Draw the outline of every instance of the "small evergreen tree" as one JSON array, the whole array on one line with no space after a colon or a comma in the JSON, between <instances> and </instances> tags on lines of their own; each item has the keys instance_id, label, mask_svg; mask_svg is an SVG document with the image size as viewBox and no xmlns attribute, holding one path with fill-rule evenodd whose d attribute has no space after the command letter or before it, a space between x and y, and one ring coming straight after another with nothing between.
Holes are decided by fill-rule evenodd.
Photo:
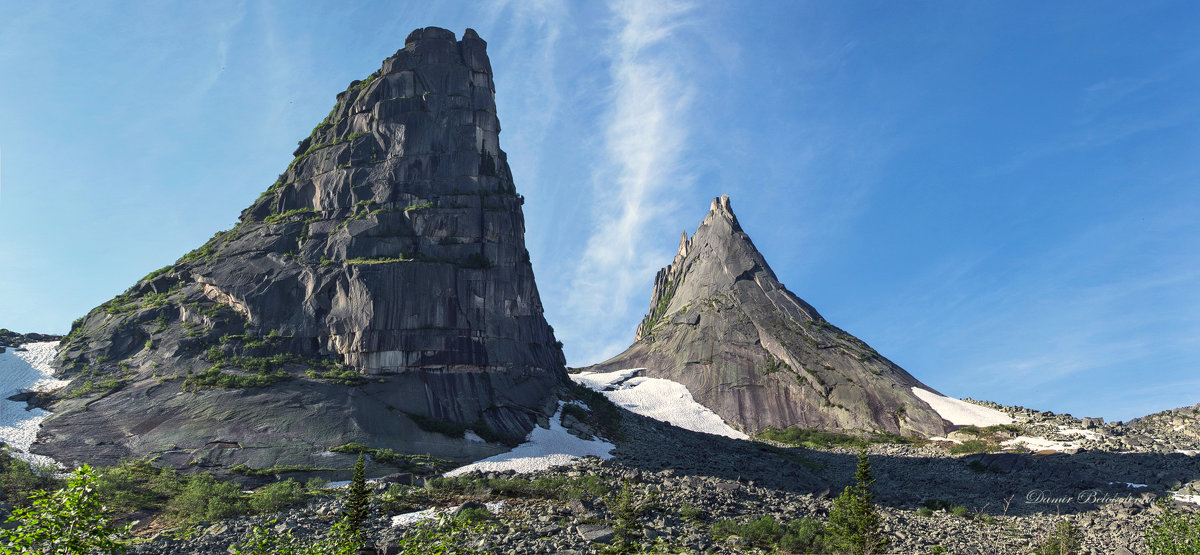
<instances>
[{"instance_id":1,"label":"small evergreen tree","mask_svg":"<svg viewBox=\"0 0 1200 555\"><path fill-rule=\"evenodd\" d=\"M65 488L53 492L39 491L31 495L31 506L14 509L8 520L17 524L14 529L0 531L0 545L6 553L53 555L81 555L92 552L111 553L124 551L124 546L119 540L129 532L129 526L115 527L111 525L94 491L92 470L87 464L73 472Z\"/></svg>"},{"instance_id":2,"label":"small evergreen tree","mask_svg":"<svg viewBox=\"0 0 1200 555\"><path fill-rule=\"evenodd\" d=\"M835 501L829 515L829 523L828 530L831 547L842 552L863 555L880 553L887 548L889 541L882 535L881 520L873 504L873 495L870 489L875 480L871 476L870 462L864 446L857 456L856 483L851 486L847 486Z\"/></svg>"},{"instance_id":3,"label":"small evergreen tree","mask_svg":"<svg viewBox=\"0 0 1200 555\"><path fill-rule=\"evenodd\" d=\"M646 498L639 501L635 496L628 480L623 480L621 491L605 499L605 503L615 520L613 528L615 538L613 543L604 549L605 553L617 555L640 552L638 546L638 541L644 537L643 526L640 520L641 515L656 506L653 492Z\"/></svg>"},{"instance_id":4,"label":"small evergreen tree","mask_svg":"<svg viewBox=\"0 0 1200 555\"><path fill-rule=\"evenodd\" d=\"M1080 548L1080 531L1069 520L1063 519L1058 522L1054 531L1038 546L1034 550L1035 555L1074 555L1078 553Z\"/></svg>"},{"instance_id":5,"label":"small evergreen tree","mask_svg":"<svg viewBox=\"0 0 1200 555\"><path fill-rule=\"evenodd\" d=\"M361 544L364 542L362 526L369 516L369 492L366 484L365 473L365 461L364 454L360 453L354 468L352 479L348 489L348 495L344 515L344 519L346 531L354 542Z\"/></svg>"}]
</instances>

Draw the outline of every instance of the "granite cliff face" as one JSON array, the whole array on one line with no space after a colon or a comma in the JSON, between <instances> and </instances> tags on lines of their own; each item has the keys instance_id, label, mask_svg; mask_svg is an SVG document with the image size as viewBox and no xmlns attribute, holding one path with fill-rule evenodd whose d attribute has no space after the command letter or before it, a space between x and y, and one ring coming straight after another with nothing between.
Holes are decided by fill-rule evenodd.
<instances>
[{"instance_id":1,"label":"granite cliff face","mask_svg":"<svg viewBox=\"0 0 1200 555\"><path fill-rule=\"evenodd\" d=\"M684 232L675 260L657 274L649 312L638 327L634 344L621 354L587 370L600 371L645 367L647 376L665 378L684 384L697 401L713 410L734 427L751 435L767 427L794 427L874 431L931 436L943 435L949 424L910 391L913 386L930 389L858 339L827 322L814 308L783 287L739 224L726 195L713 200L708 214L691 239Z\"/></svg>"},{"instance_id":2,"label":"granite cliff face","mask_svg":"<svg viewBox=\"0 0 1200 555\"><path fill-rule=\"evenodd\" d=\"M336 106L299 146L288 169L240 218L239 223L80 319L60 345L60 376L74 380L61 392L34 450L66 462L108 463L129 456L154 456L173 466L350 467L354 457L327 452L329 448L355 441L370 447L467 461L492 454L523 437L543 414L552 413L556 392L565 381L564 357L543 312L524 241L522 204L499 142L492 73L485 42L470 28L459 42L450 30L427 28L414 31L382 68L338 94Z\"/></svg>"}]
</instances>

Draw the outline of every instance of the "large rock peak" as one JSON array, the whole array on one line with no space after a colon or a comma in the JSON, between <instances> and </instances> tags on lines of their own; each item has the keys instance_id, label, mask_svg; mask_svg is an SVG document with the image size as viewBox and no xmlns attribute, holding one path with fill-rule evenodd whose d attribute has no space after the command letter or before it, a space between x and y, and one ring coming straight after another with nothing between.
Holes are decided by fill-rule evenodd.
<instances>
[{"instance_id":1,"label":"large rock peak","mask_svg":"<svg viewBox=\"0 0 1200 555\"><path fill-rule=\"evenodd\" d=\"M305 464L326 448L353 441L373 447L467 459L494 453L499 443L472 443L462 438L467 427L497 442L522 438L544 412L552 411L555 393L565 380L564 357L545 318L525 245L522 204L499 141L492 72L484 41L469 28L460 41L448 30L433 27L415 30L381 68L337 95L335 107L298 146L287 169L241 216L238 224L80 319L62 345L59 360L64 376L78 378L62 394L55 415L46 422L42 452L84 461L170 451L169 462L203 460L215 466ZM259 445L258 450L233 449L207 453L214 435L226 443ZM74 407L87 406L90 430Z\"/></svg>"},{"instance_id":2,"label":"large rock peak","mask_svg":"<svg viewBox=\"0 0 1200 555\"><path fill-rule=\"evenodd\" d=\"M752 434L768 427L801 427L941 435L947 424L910 390L921 383L858 339L829 323L812 307L783 286L735 217L728 195L713 199L708 213L690 239L684 232L674 260L656 274L650 307L637 330L634 343L628 350L593 369L646 368L646 374L684 383L699 401L715 411L733 426Z\"/></svg>"}]
</instances>

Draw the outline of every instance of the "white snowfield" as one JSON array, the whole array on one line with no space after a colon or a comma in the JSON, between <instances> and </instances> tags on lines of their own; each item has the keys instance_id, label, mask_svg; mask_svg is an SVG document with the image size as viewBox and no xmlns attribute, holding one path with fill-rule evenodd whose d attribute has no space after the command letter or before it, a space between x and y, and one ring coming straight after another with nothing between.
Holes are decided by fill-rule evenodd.
<instances>
[{"instance_id":1,"label":"white snowfield","mask_svg":"<svg viewBox=\"0 0 1200 555\"><path fill-rule=\"evenodd\" d=\"M687 387L671 380L638 376L643 369L629 369L603 373L584 372L570 376L573 380L605 395L614 403L635 413L668 423L688 430L740 439L750 439L747 435L731 427L714 412L695 401Z\"/></svg>"},{"instance_id":2,"label":"white snowfield","mask_svg":"<svg viewBox=\"0 0 1200 555\"><path fill-rule=\"evenodd\" d=\"M0 355L0 440L11 447L15 456L36 464L55 464L49 457L27 453L30 445L35 441L39 426L50 412L37 408L26 410L26 403L9 401L8 397L26 390L41 391L55 389L66 385L67 381L54 379L51 364L57 352L57 342L43 342L24 345L25 352L9 348Z\"/></svg>"},{"instance_id":3,"label":"white snowfield","mask_svg":"<svg viewBox=\"0 0 1200 555\"><path fill-rule=\"evenodd\" d=\"M982 427L997 425L1010 424L1014 422L1012 418L1001 411L945 396L914 386L912 390L914 395L931 406L941 417L955 425L972 425Z\"/></svg>"},{"instance_id":4,"label":"white snowfield","mask_svg":"<svg viewBox=\"0 0 1200 555\"><path fill-rule=\"evenodd\" d=\"M611 451L615 449L615 445L598 439L584 440L569 433L560 423L563 402L559 402L559 408L551 419L549 429L535 426L523 443L512 450L446 472L444 476L453 477L473 471L488 472L511 470L521 473L526 473L549 468L555 466L566 465L579 458L593 456L603 459L612 459Z\"/></svg>"},{"instance_id":5,"label":"white snowfield","mask_svg":"<svg viewBox=\"0 0 1200 555\"><path fill-rule=\"evenodd\" d=\"M1075 435L1084 437L1086 439L1095 441L1100 439L1100 435L1098 432L1076 428L1070 428L1065 426L1059 425L1058 428L1059 433L1066 435Z\"/></svg>"}]
</instances>

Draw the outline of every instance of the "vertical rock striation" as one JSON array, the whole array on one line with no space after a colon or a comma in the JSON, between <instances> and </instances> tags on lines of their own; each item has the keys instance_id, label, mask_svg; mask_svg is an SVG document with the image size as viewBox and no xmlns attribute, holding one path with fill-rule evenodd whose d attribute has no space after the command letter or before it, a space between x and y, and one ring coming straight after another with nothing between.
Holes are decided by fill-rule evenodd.
<instances>
[{"instance_id":1,"label":"vertical rock striation","mask_svg":"<svg viewBox=\"0 0 1200 555\"><path fill-rule=\"evenodd\" d=\"M154 455L174 465L328 466L328 448L354 441L373 447L466 460L495 453L527 433L542 413L552 409L555 393L565 379L562 350L545 319L524 240L523 204L500 146L491 67L484 42L471 28L458 41L450 30L427 28L410 33L403 47L377 71L338 94L335 107L299 145L287 170L242 214L237 225L89 313L62 342L58 360L62 376L75 379L60 394L36 450L63 460L105 462L129 456Z\"/></svg>"},{"instance_id":2,"label":"vertical rock striation","mask_svg":"<svg viewBox=\"0 0 1200 555\"><path fill-rule=\"evenodd\" d=\"M753 435L767 427L784 428L794 426L840 430L880 431L928 436L944 435L948 423L910 391L913 386L930 389L857 338L830 324L814 308L783 287L740 225L726 195L712 201L709 212L690 240L684 232L675 259L657 274L648 313L638 327L634 344L621 354L587 370L600 371L646 367L646 375L668 379L684 384L695 398L739 430Z\"/></svg>"}]
</instances>

